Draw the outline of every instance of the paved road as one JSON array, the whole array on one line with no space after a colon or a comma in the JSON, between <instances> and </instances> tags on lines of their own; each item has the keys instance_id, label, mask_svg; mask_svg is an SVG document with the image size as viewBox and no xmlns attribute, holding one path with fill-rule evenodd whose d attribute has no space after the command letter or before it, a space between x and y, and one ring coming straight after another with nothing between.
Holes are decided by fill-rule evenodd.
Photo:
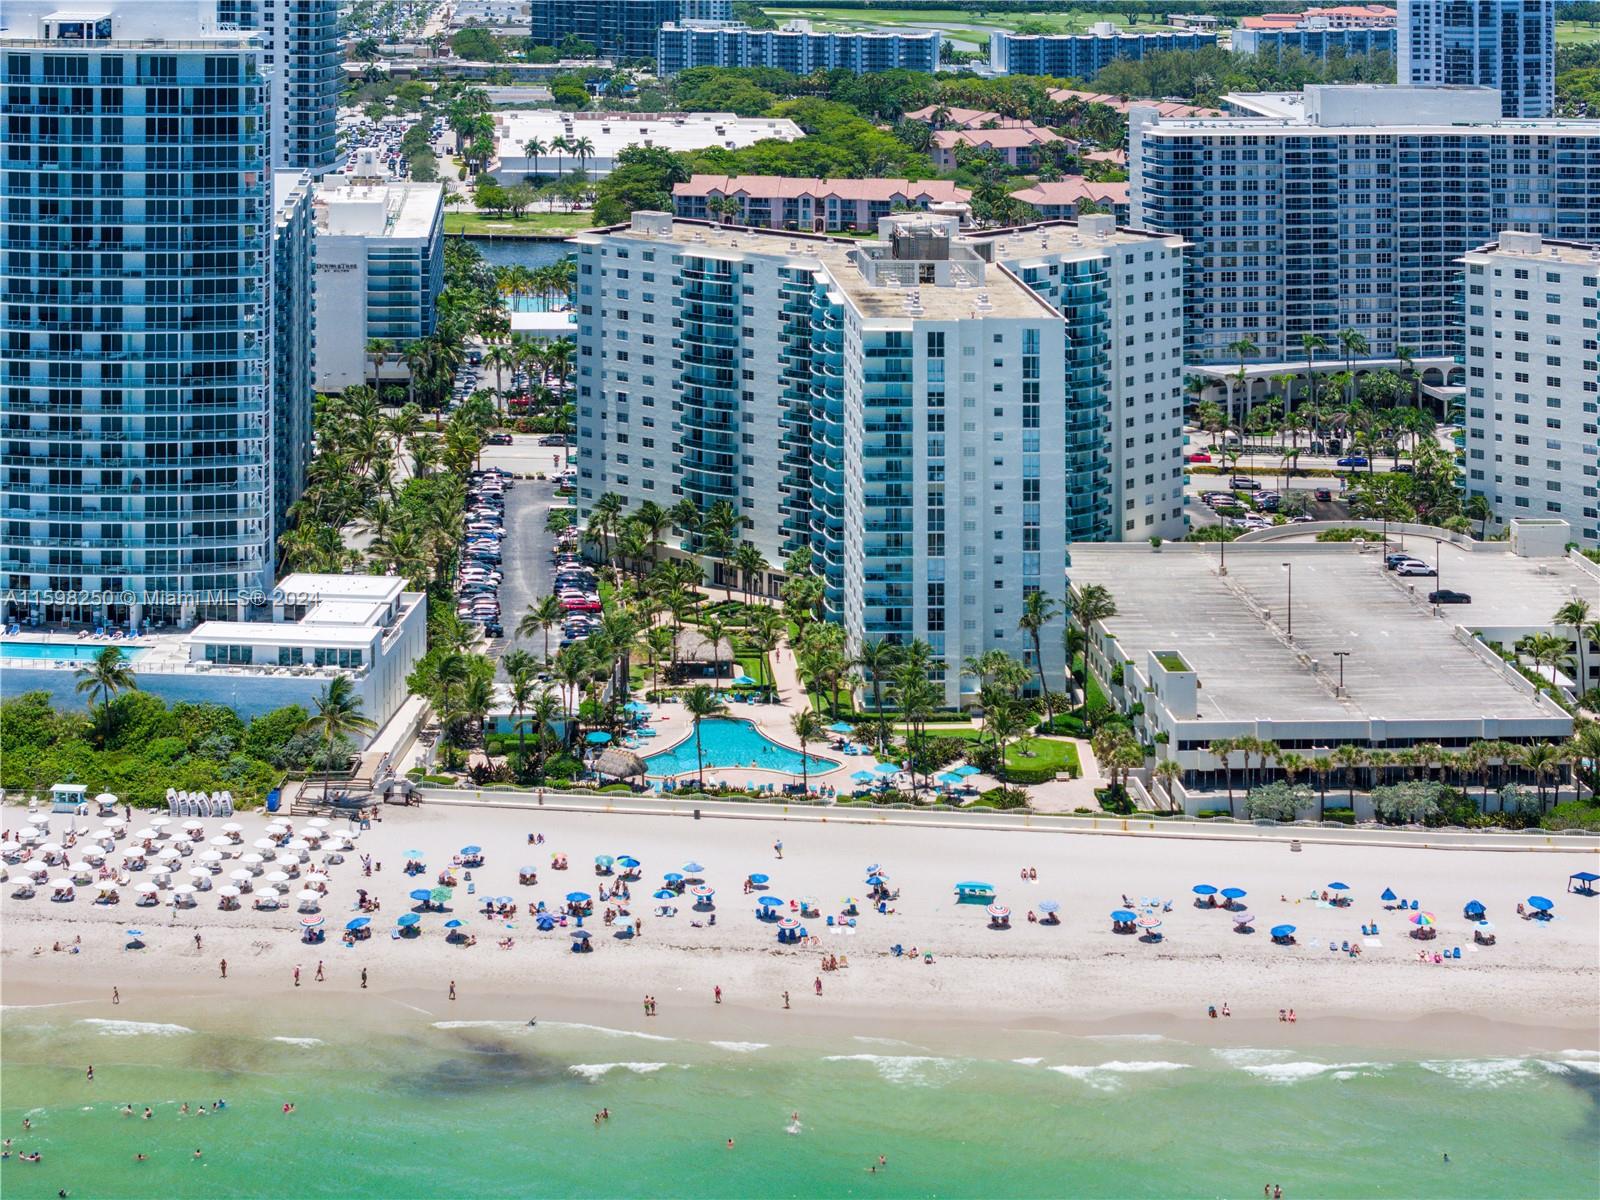
<instances>
[{"instance_id":1,"label":"paved road","mask_svg":"<svg viewBox=\"0 0 1600 1200\"><path fill-rule=\"evenodd\" d=\"M502 549L502 581L499 593L503 625L509 638L529 605L549 592L551 585L550 557L555 538L545 529L546 515L556 501L554 482L520 478L506 496L506 534ZM515 643L509 640L491 643L491 653L498 657ZM543 638L536 638L524 647L537 656L543 653Z\"/></svg>"}]
</instances>

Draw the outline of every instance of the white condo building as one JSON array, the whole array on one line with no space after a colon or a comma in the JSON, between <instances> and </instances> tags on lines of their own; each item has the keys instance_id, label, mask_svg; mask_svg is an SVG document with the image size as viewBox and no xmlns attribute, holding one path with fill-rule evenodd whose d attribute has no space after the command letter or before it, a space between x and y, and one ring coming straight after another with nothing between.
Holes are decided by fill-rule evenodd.
<instances>
[{"instance_id":1,"label":"white condo building","mask_svg":"<svg viewBox=\"0 0 1600 1200\"><path fill-rule=\"evenodd\" d=\"M373 380L373 361L366 348L373 339L388 342L389 356L380 366L379 377L384 382L407 380L410 371L401 355L407 345L431 334L435 327L437 301L443 286L443 184L398 181L387 177L370 148L359 150L354 175L326 179L317 189L313 206L317 240L316 288L323 319L318 328L315 383L319 391L337 391Z\"/></svg>"},{"instance_id":2,"label":"white condo building","mask_svg":"<svg viewBox=\"0 0 1600 1200\"><path fill-rule=\"evenodd\" d=\"M1547 118L1554 110L1556 0L1399 0L1398 41L1398 81L1421 86L1456 85L1487 85L1501 92L1503 116L1514 118Z\"/></svg>"},{"instance_id":3,"label":"white condo building","mask_svg":"<svg viewBox=\"0 0 1600 1200\"><path fill-rule=\"evenodd\" d=\"M1499 525L1516 518L1561 518L1570 523L1573 539L1590 548L1600 547L1600 354L1597 350L1600 295L1600 246L1543 240L1537 234L1505 232L1497 240L1464 256L1467 326L1467 491L1488 498Z\"/></svg>"},{"instance_id":4,"label":"white condo building","mask_svg":"<svg viewBox=\"0 0 1600 1200\"><path fill-rule=\"evenodd\" d=\"M337 0L217 0L218 18L223 27L260 31L264 70L270 77L268 121L272 162L276 168L307 171L315 179L331 169L337 161L337 103L343 81Z\"/></svg>"},{"instance_id":5,"label":"white condo building","mask_svg":"<svg viewBox=\"0 0 1600 1200\"><path fill-rule=\"evenodd\" d=\"M1211 118L1160 118L1150 106L1133 105L1130 117L1130 194L1133 225L1177 234L1194 245L1187 264L1186 354L1193 363L1234 363L1233 344L1246 338L1258 346L1257 362L1302 362L1301 336L1314 333L1333 342L1340 329L1353 328L1366 336L1372 357L1389 358L1403 345L1420 357L1460 355L1463 343L1459 257L1505 229L1525 228L1560 240L1600 241L1600 121L1502 119L1498 92L1483 87L1308 86L1303 93L1227 96L1233 115Z\"/></svg>"},{"instance_id":6,"label":"white condo building","mask_svg":"<svg viewBox=\"0 0 1600 1200\"><path fill-rule=\"evenodd\" d=\"M963 659L997 647L1031 660L1031 643L1016 628L1024 596L1034 588L1060 595L1070 540L1182 535L1180 239L1115 229L1109 216L963 238L955 218L917 214L885 218L875 242L721 227L641 211L628 226L578 236L578 506L583 514L605 493L668 507L687 496L703 511L726 501L743 521L739 534L775 565L796 548L811 546L826 583L826 609L853 641L924 638L933 646L948 704L970 699L977 682L960 676ZM1043 638L1046 672L1059 676L1065 665L1058 631ZM759 585L776 595L782 576L775 569Z\"/></svg>"}]
</instances>

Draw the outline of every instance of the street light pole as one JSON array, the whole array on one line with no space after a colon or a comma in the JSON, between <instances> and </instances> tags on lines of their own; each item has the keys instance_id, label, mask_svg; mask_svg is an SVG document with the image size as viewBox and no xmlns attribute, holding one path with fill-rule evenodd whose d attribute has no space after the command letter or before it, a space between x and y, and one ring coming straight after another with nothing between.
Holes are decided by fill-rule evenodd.
<instances>
[{"instance_id":1,"label":"street light pole","mask_svg":"<svg viewBox=\"0 0 1600 1200\"><path fill-rule=\"evenodd\" d=\"M1348 650L1338 650L1333 652L1339 663L1339 692L1342 697L1344 691L1344 674L1345 660L1352 652Z\"/></svg>"},{"instance_id":2,"label":"street light pole","mask_svg":"<svg viewBox=\"0 0 1600 1200\"><path fill-rule=\"evenodd\" d=\"M1281 565L1287 573L1287 634L1292 640L1292 564L1284 561Z\"/></svg>"}]
</instances>

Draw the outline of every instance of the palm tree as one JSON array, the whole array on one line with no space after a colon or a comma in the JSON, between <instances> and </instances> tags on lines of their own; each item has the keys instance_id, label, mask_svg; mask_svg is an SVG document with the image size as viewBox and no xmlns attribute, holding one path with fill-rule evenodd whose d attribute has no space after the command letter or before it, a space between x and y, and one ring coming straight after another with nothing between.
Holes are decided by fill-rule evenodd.
<instances>
[{"instance_id":1,"label":"palm tree","mask_svg":"<svg viewBox=\"0 0 1600 1200\"><path fill-rule=\"evenodd\" d=\"M758 547L749 542L741 542L734 548L731 558L731 564L740 576L748 603L754 592L751 583L752 579L768 568L769 564Z\"/></svg>"},{"instance_id":2,"label":"palm tree","mask_svg":"<svg viewBox=\"0 0 1600 1200\"><path fill-rule=\"evenodd\" d=\"M523 716L541 691L529 667L520 670L508 672L510 676L509 701L518 743L518 774L525 770L526 760L525 738L526 726Z\"/></svg>"},{"instance_id":3,"label":"palm tree","mask_svg":"<svg viewBox=\"0 0 1600 1200\"><path fill-rule=\"evenodd\" d=\"M760 669L768 686L775 686L775 677L770 656L780 647L784 629L784 621L781 613L770 607L763 607L755 611L746 628L746 638L758 652Z\"/></svg>"},{"instance_id":4,"label":"palm tree","mask_svg":"<svg viewBox=\"0 0 1600 1200\"><path fill-rule=\"evenodd\" d=\"M821 718L815 710L808 707L791 715L791 726L800 743L802 759L803 790L809 795L809 757L806 749L810 743L824 739L826 731Z\"/></svg>"},{"instance_id":5,"label":"palm tree","mask_svg":"<svg viewBox=\"0 0 1600 1200\"><path fill-rule=\"evenodd\" d=\"M547 148L543 141L535 137L524 142L523 147L524 152L529 161L529 173L537 177L538 173L538 159L546 153Z\"/></svg>"},{"instance_id":6,"label":"palm tree","mask_svg":"<svg viewBox=\"0 0 1600 1200\"><path fill-rule=\"evenodd\" d=\"M332 772L331 758L335 744L342 738L375 730L376 722L360 713L364 703L349 676L343 674L333 677L314 702L315 711L304 724L303 731L318 734L323 742L323 757L325 772L323 799L326 803Z\"/></svg>"},{"instance_id":7,"label":"palm tree","mask_svg":"<svg viewBox=\"0 0 1600 1200\"><path fill-rule=\"evenodd\" d=\"M544 642L543 657L547 663L550 658L549 635L552 628L561 624L566 613L558 597L550 594L529 605L514 631L518 638L530 637L537 633L542 633Z\"/></svg>"},{"instance_id":8,"label":"palm tree","mask_svg":"<svg viewBox=\"0 0 1600 1200\"><path fill-rule=\"evenodd\" d=\"M108 646L98 651L89 663L76 669L75 674L78 680L75 686L76 693L87 695L92 708L97 702L100 706L101 737L102 745L109 739L111 719L110 704L116 693L123 690L137 690L138 684L134 673L120 649Z\"/></svg>"},{"instance_id":9,"label":"palm tree","mask_svg":"<svg viewBox=\"0 0 1600 1200\"><path fill-rule=\"evenodd\" d=\"M1160 782L1167 792L1172 810L1176 812L1177 806L1174 790L1183 773L1183 767L1174 759L1160 759L1153 769L1153 777Z\"/></svg>"},{"instance_id":10,"label":"palm tree","mask_svg":"<svg viewBox=\"0 0 1600 1200\"><path fill-rule=\"evenodd\" d=\"M1356 355L1368 353L1369 345L1367 339L1358 331L1348 327L1339 332L1338 339L1344 352L1349 391L1348 404L1355 404L1355 375L1353 369L1353 360Z\"/></svg>"},{"instance_id":11,"label":"palm tree","mask_svg":"<svg viewBox=\"0 0 1600 1200\"><path fill-rule=\"evenodd\" d=\"M1586 630L1591 610L1589 602L1575 598L1562 605L1553 616L1553 623L1558 627L1572 629L1576 645L1579 677L1575 692L1580 696L1587 690L1586 645L1588 634Z\"/></svg>"},{"instance_id":12,"label":"palm tree","mask_svg":"<svg viewBox=\"0 0 1600 1200\"><path fill-rule=\"evenodd\" d=\"M1479 493L1475 493L1467 497L1461 514L1470 520L1479 522L1479 532L1478 537L1480 541L1485 539L1487 522L1494 517L1493 508L1486 496Z\"/></svg>"},{"instance_id":13,"label":"palm tree","mask_svg":"<svg viewBox=\"0 0 1600 1200\"><path fill-rule=\"evenodd\" d=\"M1563 752L1552 743L1542 742L1528 747L1523 756L1522 767L1534 775L1537 787L1541 812L1544 811L1546 782L1557 776L1564 760ZM1557 799L1559 799L1559 782L1557 782Z\"/></svg>"},{"instance_id":14,"label":"palm tree","mask_svg":"<svg viewBox=\"0 0 1600 1200\"><path fill-rule=\"evenodd\" d=\"M720 716L726 711L724 705L716 699L714 692L706 685L697 685L690 690L684 698L685 708L693 722L697 768L697 787L704 791L703 768L703 752L701 736L701 724L704 719Z\"/></svg>"},{"instance_id":15,"label":"palm tree","mask_svg":"<svg viewBox=\"0 0 1600 1200\"><path fill-rule=\"evenodd\" d=\"M864 640L854 659L854 665L867 672L872 684L878 751L881 756L886 745L887 733L883 713L881 684L885 676L892 672L901 660L903 651L900 644L881 638L876 640Z\"/></svg>"},{"instance_id":16,"label":"palm tree","mask_svg":"<svg viewBox=\"0 0 1600 1200\"><path fill-rule=\"evenodd\" d=\"M556 175L559 179L561 175L562 156L572 148L568 139L563 135L559 135L551 140L548 149L556 154L558 162Z\"/></svg>"},{"instance_id":17,"label":"palm tree","mask_svg":"<svg viewBox=\"0 0 1600 1200\"><path fill-rule=\"evenodd\" d=\"M366 356L372 361L374 369L374 388L375 392L381 385L381 370L383 363L393 355L393 346L391 342L382 338L371 338L366 344Z\"/></svg>"},{"instance_id":18,"label":"palm tree","mask_svg":"<svg viewBox=\"0 0 1600 1200\"><path fill-rule=\"evenodd\" d=\"M673 633L670 627L663 625L654 625L647 630L645 636L645 647L652 670L652 691L659 689L659 667L662 661L670 658L673 652Z\"/></svg>"},{"instance_id":19,"label":"palm tree","mask_svg":"<svg viewBox=\"0 0 1600 1200\"><path fill-rule=\"evenodd\" d=\"M1208 753L1221 764L1227 790L1230 815L1236 815L1234 802L1230 760L1232 755L1238 749L1235 739L1224 738L1211 741L1207 748Z\"/></svg>"},{"instance_id":20,"label":"palm tree","mask_svg":"<svg viewBox=\"0 0 1600 1200\"><path fill-rule=\"evenodd\" d=\"M1312 769L1313 765L1311 761L1295 752L1282 752L1276 755L1276 762L1279 769L1283 774L1288 785L1292 789L1298 777ZM1319 821L1322 813L1319 811Z\"/></svg>"},{"instance_id":21,"label":"palm tree","mask_svg":"<svg viewBox=\"0 0 1600 1200\"><path fill-rule=\"evenodd\" d=\"M1247 336L1228 344L1227 350L1236 355L1238 362L1237 380L1239 388L1241 411L1248 407L1244 390L1246 379L1246 360L1259 352L1259 347Z\"/></svg>"},{"instance_id":22,"label":"palm tree","mask_svg":"<svg viewBox=\"0 0 1600 1200\"><path fill-rule=\"evenodd\" d=\"M538 695L533 704L528 721L536 730L536 782L543 784L547 752L546 747L551 725L563 716L558 699L551 691L545 690Z\"/></svg>"},{"instance_id":23,"label":"palm tree","mask_svg":"<svg viewBox=\"0 0 1600 1200\"><path fill-rule=\"evenodd\" d=\"M595 155L595 146L592 140L586 136L578 136L568 142L568 150L579 159L580 171L585 170L587 160Z\"/></svg>"},{"instance_id":24,"label":"palm tree","mask_svg":"<svg viewBox=\"0 0 1600 1200\"><path fill-rule=\"evenodd\" d=\"M1026 592L1018 628L1030 635L1047 721L1051 712L1050 693L1042 657L1041 631L1061 612L1060 604L1041 590Z\"/></svg>"},{"instance_id":25,"label":"palm tree","mask_svg":"<svg viewBox=\"0 0 1600 1200\"><path fill-rule=\"evenodd\" d=\"M1301 344L1307 363L1309 401L1313 411L1316 412L1317 398L1317 374L1315 364L1315 356L1317 352L1326 348L1327 342L1320 334L1301 334Z\"/></svg>"},{"instance_id":26,"label":"palm tree","mask_svg":"<svg viewBox=\"0 0 1600 1200\"><path fill-rule=\"evenodd\" d=\"M1069 591L1067 598L1072 618L1083 635L1084 675L1083 686L1086 693L1089 667L1088 640L1090 631L1094 623L1116 615L1117 609L1109 590L1102 585L1091 584Z\"/></svg>"},{"instance_id":27,"label":"palm tree","mask_svg":"<svg viewBox=\"0 0 1600 1200\"><path fill-rule=\"evenodd\" d=\"M1348 791L1350 806L1354 810L1355 773L1358 769L1367 764L1368 756L1363 748L1350 744L1341 744L1331 754L1330 761L1341 769Z\"/></svg>"}]
</instances>

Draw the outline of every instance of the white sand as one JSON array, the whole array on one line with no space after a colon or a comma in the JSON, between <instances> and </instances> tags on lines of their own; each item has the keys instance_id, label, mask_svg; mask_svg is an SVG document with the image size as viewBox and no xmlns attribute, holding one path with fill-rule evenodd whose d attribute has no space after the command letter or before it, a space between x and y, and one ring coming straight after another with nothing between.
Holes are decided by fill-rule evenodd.
<instances>
[{"instance_id":1,"label":"white sand","mask_svg":"<svg viewBox=\"0 0 1600 1200\"><path fill-rule=\"evenodd\" d=\"M1321 1040L1405 1040L1593 1046L1600 1023L1600 900L1565 894L1566 876L1593 867L1594 855L1310 845L1297 854L1280 842L1208 842L878 825L497 810L444 806L388 811L359 844L383 869L363 880L357 853L332 870L325 946L302 945L294 910L219 912L214 891L191 910L95 905L87 888L72 903L11 899L19 868L3 888L0 998L7 1006L82 1001L107 1016L113 983L125 999L116 1016L161 1019L159 997L284 1003L317 997L395 1003L456 1019L549 1017L768 1043L808 1027L891 1034L923 1022L962 1026L975 1037L1012 1028L1216 1031L1203 1010L1227 1000L1240 1024L1269 1021L1290 1005ZM568 891L597 892L593 857L631 852L645 864L630 908L645 917L643 937L623 942L593 919L594 954L572 955L565 931L538 934L524 907L535 898L557 908ZM781 947L740 888L749 872L767 872L776 897L816 896L827 914L846 896L864 897L864 867L879 862L901 892L892 917L863 910L854 935L807 920L821 947ZM392 941L393 922L459 847L475 842L488 854L471 898L461 886L451 907L480 939L471 949L446 944L440 915L425 915L421 940ZM717 892L717 925L696 928L687 902L674 919L654 917L656 881L693 859ZM1428 949L1462 946L1460 962L1419 964L1407 922L1377 900L1386 885L1437 914L1441 933ZM1112 934L1108 917L1123 896L1172 898L1160 945ZM1247 887L1258 933L1239 936L1225 913L1192 908L1191 885ZM954 904L953 883L988 880L1014 912L1012 929L992 930L981 906ZM382 901L371 939L349 950L337 943L361 885ZM476 912L484 896L513 895L522 906L510 951L496 948L508 931ZM1487 904L1500 944L1474 950L1462 907L1472 897ZM1355 905L1342 911L1297 899L1337 878L1352 885ZM1532 892L1557 900L1555 922L1523 922L1514 908ZM1061 926L1029 925L1025 913L1046 898L1062 902ZM406 848L425 850L430 873L414 880L399 871ZM812 994L823 952L848 956L849 968L824 974L824 996ZM1301 946L1273 946L1265 931L1281 921L1298 926ZM934 951L932 966L887 954L891 943ZM659 998L663 1016L647 1024L638 1003L646 993ZM126 926L144 929L147 950L124 951ZM1327 948L1346 939L1365 943L1359 961ZM540 886L518 887L517 867L538 866ZM50 943L80 935L82 953L52 953ZM265 820L242 816L246 852ZM1383 930L1377 944L1360 936L1359 925L1376 919ZM570 871L549 871L552 850L569 855ZM371 991L358 993L359 968L370 969ZM318 959L327 963L328 982L311 980ZM1022 866L1037 867L1038 883L1019 881ZM290 983L294 965L304 967L300 993ZM19 828L24 814L8 809L6 827ZM542 848L525 844L535 829L548 839ZM712 986L722 986L725 1005L712 1006ZM460 1000L445 998L453 978Z\"/></svg>"}]
</instances>

